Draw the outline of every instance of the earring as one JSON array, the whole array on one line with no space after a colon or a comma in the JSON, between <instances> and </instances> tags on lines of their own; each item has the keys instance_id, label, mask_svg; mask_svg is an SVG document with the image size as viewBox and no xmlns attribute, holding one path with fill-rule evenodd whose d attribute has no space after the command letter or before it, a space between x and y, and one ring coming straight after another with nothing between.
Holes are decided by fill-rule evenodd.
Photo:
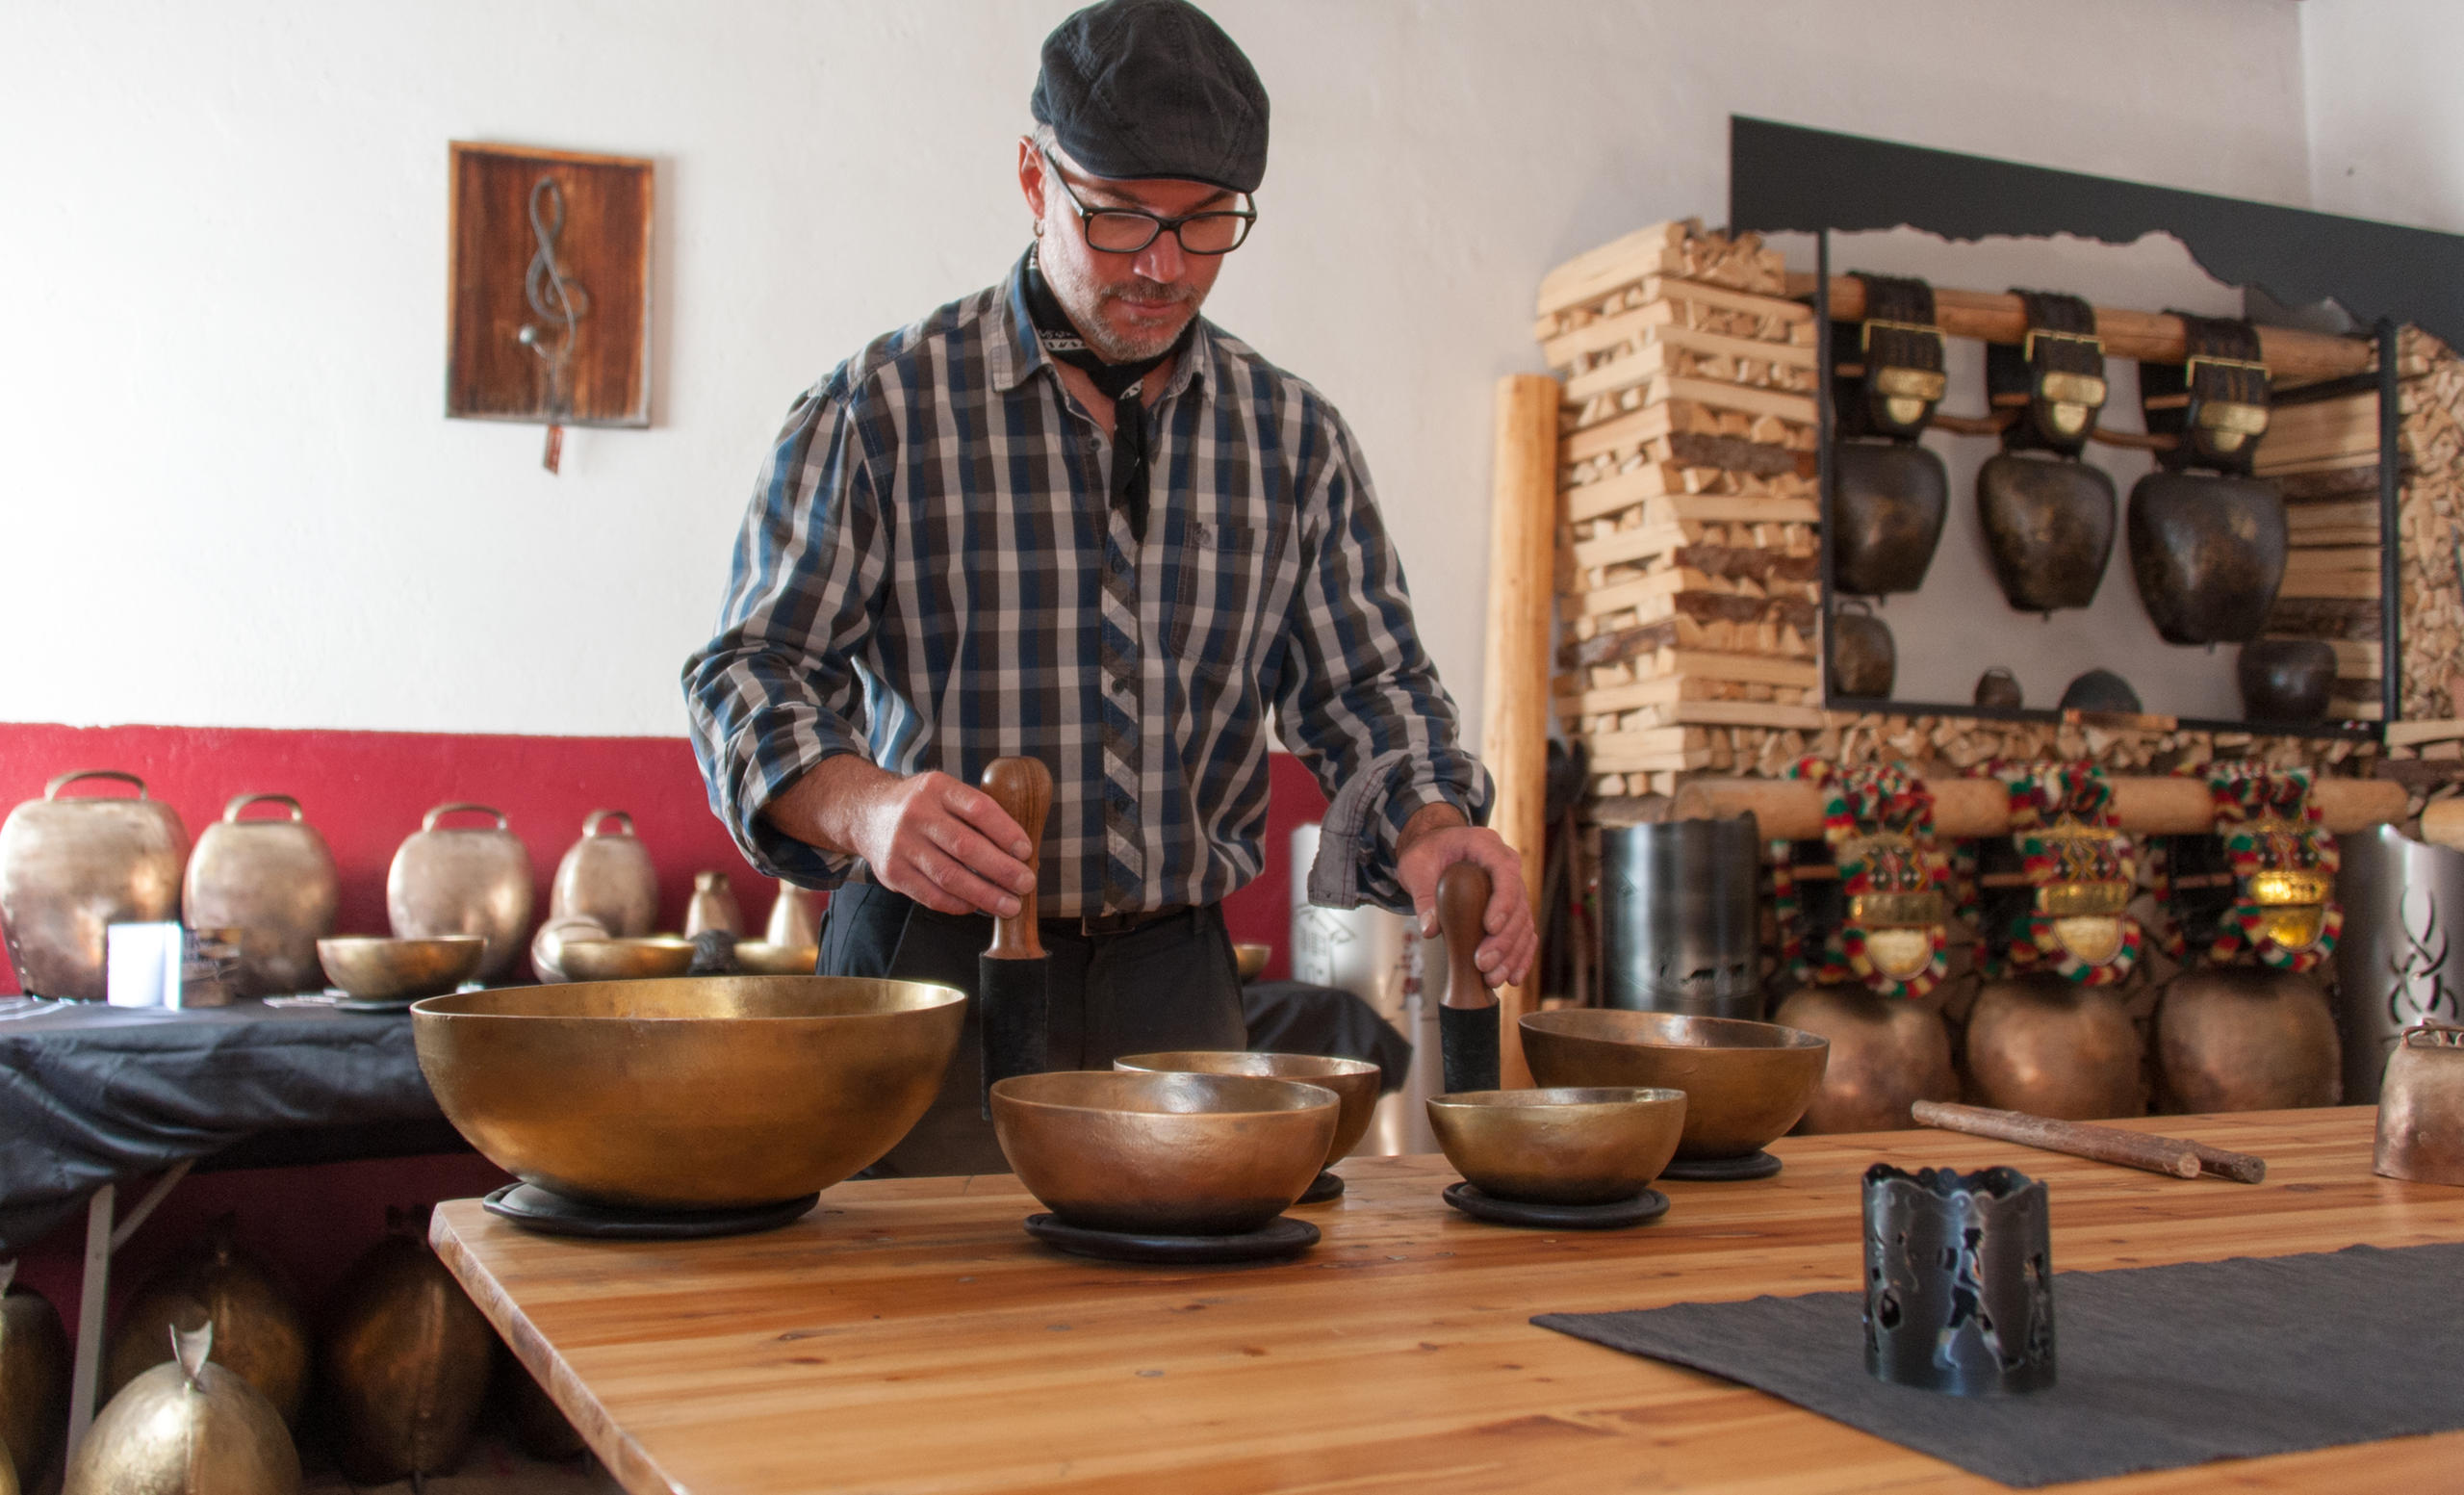
<instances>
[{"instance_id":1,"label":"earring","mask_svg":"<svg viewBox=\"0 0 2464 1495\"><path fill-rule=\"evenodd\" d=\"M1043 236L1044 226L1040 219L1033 224L1033 236L1040 239Z\"/></svg>"}]
</instances>

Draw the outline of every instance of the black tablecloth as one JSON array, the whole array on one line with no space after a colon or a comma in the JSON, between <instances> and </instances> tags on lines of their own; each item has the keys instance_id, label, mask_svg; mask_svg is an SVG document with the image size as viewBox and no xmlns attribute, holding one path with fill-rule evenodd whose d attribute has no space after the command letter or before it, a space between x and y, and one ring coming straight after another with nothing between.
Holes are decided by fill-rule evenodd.
<instances>
[{"instance_id":1,"label":"black tablecloth","mask_svg":"<svg viewBox=\"0 0 2464 1495\"><path fill-rule=\"evenodd\" d=\"M2014 1486L2032 1486L2464 1428L2464 1301L2452 1289L2464 1268L2464 1243L2389 1250L2361 1246L2325 1253L2054 1275L2056 1385L2040 1393L1969 1399L1884 1383L1864 1371L1861 1293L1838 1292L1621 1312L1538 1315L1532 1323L1629 1353L1668 1360L1757 1387L1821 1414Z\"/></svg>"},{"instance_id":2,"label":"black tablecloth","mask_svg":"<svg viewBox=\"0 0 2464 1495\"><path fill-rule=\"evenodd\" d=\"M273 1008L248 1001L227 1008L180 1011L79 1004L0 1023L0 1255L20 1250L79 1211L96 1187L212 1154L257 1134L313 1128L356 1128L355 1154L384 1153L383 1132L398 1126L406 1136L436 1137L443 1119L419 1070L407 1014L352 1014L319 1008Z\"/></svg>"}]
</instances>

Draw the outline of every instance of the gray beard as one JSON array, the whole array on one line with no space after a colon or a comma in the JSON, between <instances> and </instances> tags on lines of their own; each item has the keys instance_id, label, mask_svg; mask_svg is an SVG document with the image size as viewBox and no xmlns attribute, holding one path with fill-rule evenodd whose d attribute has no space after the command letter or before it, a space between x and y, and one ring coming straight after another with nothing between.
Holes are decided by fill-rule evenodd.
<instances>
[{"instance_id":1,"label":"gray beard","mask_svg":"<svg viewBox=\"0 0 2464 1495\"><path fill-rule=\"evenodd\" d=\"M1135 363L1158 357L1170 348L1180 336L1181 327L1145 339L1128 340L1117 337L1100 315L1101 303L1109 299L1163 300L1185 306L1191 318L1196 315L1199 298L1184 288L1166 288L1141 277L1130 287L1094 287L1078 280L1074 268L1062 264L1057 256L1042 258L1040 267L1049 285L1092 351L1109 363ZM1133 297L1129 291L1147 293Z\"/></svg>"}]
</instances>

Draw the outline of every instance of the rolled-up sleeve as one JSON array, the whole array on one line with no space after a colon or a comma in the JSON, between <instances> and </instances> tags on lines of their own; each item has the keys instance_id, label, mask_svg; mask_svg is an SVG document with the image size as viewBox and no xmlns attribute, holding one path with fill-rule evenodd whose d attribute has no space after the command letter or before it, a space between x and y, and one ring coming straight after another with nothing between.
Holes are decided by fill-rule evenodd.
<instances>
[{"instance_id":1,"label":"rolled-up sleeve","mask_svg":"<svg viewBox=\"0 0 2464 1495\"><path fill-rule=\"evenodd\" d=\"M715 636L687 659L682 674L694 745L713 810L757 869L808 886L833 888L844 880L855 859L824 852L781 833L761 816L764 807L812 767L834 755L866 753L864 690L860 666L877 623L888 551L882 508L842 370L798 400L772 451L740 530Z\"/></svg>"},{"instance_id":2,"label":"rolled-up sleeve","mask_svg":"<svg viewBox=\"0 0 2464 1495\"><path fill-rule=\"evenodd\" d=\"M1310 455L1301 527L1301 577L1286 625L1290 660L1275 702L1284 743L1310 768L1331 800L1308 887L1313 901L1341 909L1366 902L1401 913L1412 907L1396 875L1396 841L1413 814L1429 804L1450 804L1475 824L1485 823L1491 793L1489 775L1460 741L1459 714L1417 636L1405 582L1349 431L1329 409L1317 428L1323 443Z\"/></svg>"}]
</instances>

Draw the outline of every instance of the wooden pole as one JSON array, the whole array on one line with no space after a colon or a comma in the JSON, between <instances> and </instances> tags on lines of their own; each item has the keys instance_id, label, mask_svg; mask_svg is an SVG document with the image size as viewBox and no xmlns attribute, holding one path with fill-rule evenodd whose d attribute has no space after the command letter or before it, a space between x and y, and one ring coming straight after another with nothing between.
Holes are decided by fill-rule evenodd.
<instances>
[{"instance_id":1,"label":"wooden pole","mask_svg":"<svg viewBox=\"0 0 2464 1495\"><path fill-rule=\"evenodd\" d=\"M1526 890L1536 903L1543 881L1546 818L1545 803L1557 496L1555 468L1560 385L1547 375L1518 374L1497 384L1492 539L1484 697L1483 758L1496 785L1490 824L1521 855ZM1502 1083L1516 1088L1531 1083L1519 1040L1519 1018L1537 1007L1536 969L1525 985L1500 990Z\"/></svg>"},{"instance_id":2,"label":"wooden pole","mask_svg":"<svg viewBox=\"0 0 2464 1495\"><path fill-rule=\"evenodd\" d=\"M2308 382L2367 373L2374 367L2374 350L2371 340L2272 327L2257 328L2263 358L2276 383ZM2008 345L2020 345L2026 333L2025 306L2018 296L1935 288L1937 322L1946 334ZM2098 306L2094 311L2097 331L2108 356L2155 362L2180 362L2187 358L2183 322L2177 316ZM1864 310L1863 282L1848 276L1834 276L1830 283L1831 316L1843 322L1861 320ZM1788 277L1791 296L1811 295L1814 276L1800 273Z\"/></svg>"},{"instance_id":3,"label":"wooden pole","mask_svg":"<svg viewBox=\"0 0 2464 1495\"><path fill-rule=\"evenodd\" d=\"M1751 812L1758 817L1758 834L1764 838L1811 839L1822 837L1822 793L1812 786L1795 781L1726 778L1696 780L1680 786L1672 808L1678 818L1717 818ZM2139 834L2199 834L2214 830L2214 814L2209 788L2202 778L2114 775L2116 812L2122 830ZM1936 834L1948 838L1967 838L2009 834L2006 790L1997 780L1962 778L1927 780L1934 796ZM2403 818L2407 810L2404 786L2393 780L2322 779L2313 784L2312 796L2329 832L2343 834Z\"/></svg>"}]
</instances>

